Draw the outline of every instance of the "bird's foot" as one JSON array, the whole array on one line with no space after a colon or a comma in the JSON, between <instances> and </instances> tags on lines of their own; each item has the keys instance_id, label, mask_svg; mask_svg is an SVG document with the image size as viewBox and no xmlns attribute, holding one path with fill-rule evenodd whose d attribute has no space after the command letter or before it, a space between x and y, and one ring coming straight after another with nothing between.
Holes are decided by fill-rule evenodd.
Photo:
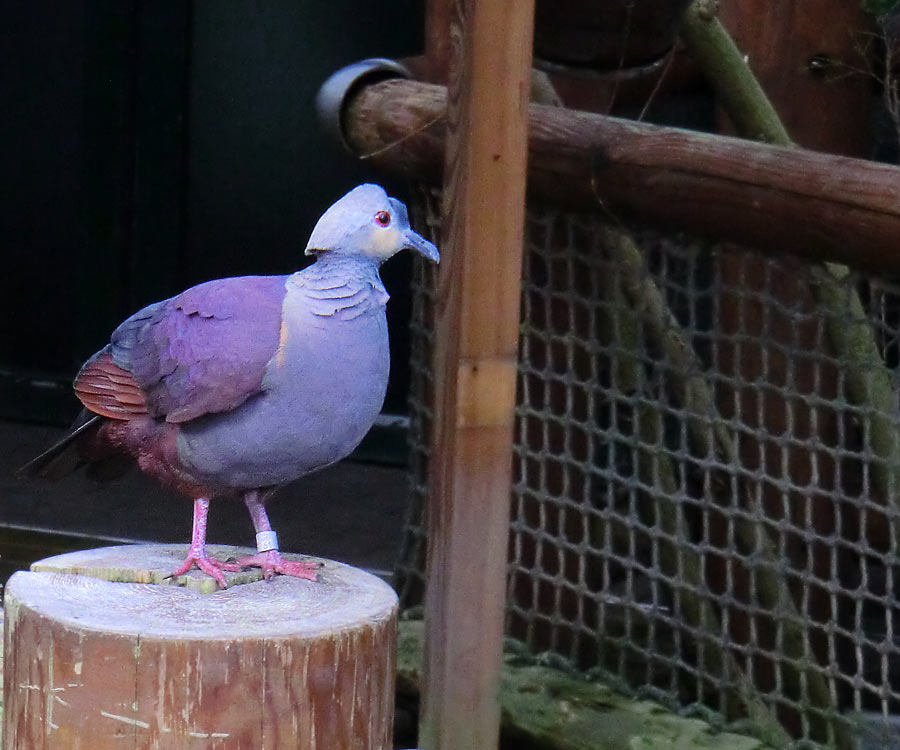
<instances>
[{"instance_id":1,"label":"bird's foot","mask_svg":"<svg viewBox=\"0 0 900 750\"><path fill-rule=\"evenodd\" d=\"M224 576L221 570L239 570L237 566L233 567L228 564L210 557L204 553L198 555L192 551L188 555L182 564L176 569L169 574L166 578L173 578L185 574L195 566L200 570L216 580L220 588L224 589L228 587Z\"/></svg>"},{"instance_id":2,"label":"bird's foot","mask_svg":"<svg viewBox=\"0 0 900 750\"><path fill-rule=\"evenodd\" d=\"M316 571L322 566L319 562L307 560L300 561L284 560L278 550L268 550L251 556L239 559L236 564L234 569L250 567L261 567L265 579L270 580L277 574L285 575L313 581L317 580Z\"/></svg>"}]
</instances>

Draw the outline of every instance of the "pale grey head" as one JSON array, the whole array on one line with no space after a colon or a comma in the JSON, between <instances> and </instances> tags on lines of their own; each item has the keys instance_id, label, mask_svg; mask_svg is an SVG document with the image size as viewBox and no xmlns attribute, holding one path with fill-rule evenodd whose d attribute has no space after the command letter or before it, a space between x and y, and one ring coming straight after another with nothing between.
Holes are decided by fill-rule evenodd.
<instances>
[{"instance_id":1,"label":"pale grey head","mask_svg":"<svg viewBox=\"0 0 900 750\"><path fill-rule=\"evenodd\" d=\"M380 264L401 250L408 249L414 250L433 262L439 262L439 254L436 247L410 228L406 206L398 200L390 197L379 185L363 184L353 189L330 207L322 216L314 227L306 248L306 255L338 254L343 255L363 255Z\"/></svg>"}]
</instances>

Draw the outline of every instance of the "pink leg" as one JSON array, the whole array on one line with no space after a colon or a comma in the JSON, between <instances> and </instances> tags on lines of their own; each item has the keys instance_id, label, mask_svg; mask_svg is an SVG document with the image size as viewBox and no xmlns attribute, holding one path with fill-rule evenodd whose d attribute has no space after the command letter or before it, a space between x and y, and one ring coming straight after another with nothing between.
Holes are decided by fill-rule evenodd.
<instances>
[{"instance_id":1,"label":"pink leg","mask_svg":"<svg viewBox=\"0 0 900 750\"><path fill-rule=\"evenodd\" d=\"M246 492L244 499L257 534L257 544L259 552L255 555L238 560L237 565L243 567L261 567L266 580L271 580L276 573L301 578L313 581L317 580L316 570L321 564L311 561L288 561L283 559L278 551L277 538L269 522L263 502L259 496L259 492L254 490Z\"/></svg>"},{"instance_id":2,"label":"pink leg","mask_svg":"<svg viewBox=\"0 0 900 750\"><path fill-rule=\"evenodd\" d=\"M191 546L188 555L182 565L172 572L168 577L176 577L185 573L195 566L205 573L213 577L222 589L227 587L225 579L220 569L224 564L209 557L206 552L206 534L209 499L205 498L199 498L194 501L193 525Z\"/></svg>"}]
</instances>

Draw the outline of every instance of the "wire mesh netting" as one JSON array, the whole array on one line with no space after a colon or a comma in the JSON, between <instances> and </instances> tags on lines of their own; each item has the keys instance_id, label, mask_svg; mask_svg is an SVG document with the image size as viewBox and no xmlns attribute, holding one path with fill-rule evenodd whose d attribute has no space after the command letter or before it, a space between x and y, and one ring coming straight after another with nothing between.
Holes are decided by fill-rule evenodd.
<instances>
[{"instance_id":1,"label":"wire mesh netting","mask_svg":"<svg viewBox=\"0 0 900 750\"><path fill-rule=\"evenodd\" d=\"M900 733L900 422L896 399L900 362L900 286L873 276L674 237L627 234L601 215L575 215L535 206L528 211L522 289L522 320L511 496L507 630L536 652L551 651L632 693L754 733L775 746L851 748L867 737L871 747L891 747ZM429 370L434 270L421 266L416 277L412 361L411 446L414 501L397 570L397 585L405 606L421 603L424 586L424 527L432 376ZM438 194L423 189L418 222L437 234Z\"/></svg>"}]
</instances>

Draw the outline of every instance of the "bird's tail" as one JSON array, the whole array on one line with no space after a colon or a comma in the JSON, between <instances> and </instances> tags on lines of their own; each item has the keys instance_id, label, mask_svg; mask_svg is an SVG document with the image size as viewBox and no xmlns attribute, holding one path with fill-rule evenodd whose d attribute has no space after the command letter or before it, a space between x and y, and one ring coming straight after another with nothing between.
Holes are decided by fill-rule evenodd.
<instances>
[{"instance_id":1,"label":"bird's tail","mask_svg":"<svg viewBox=\"0 0 900 750\"><path fill-rule=\"evenodd\" d=\"M87 463L78 450L78 442L80 438L98 429L103 418L84 409L73 425L71 431L52 446L17 470L16 476L22 478L42 478L55 480L72 473Z\"/></svg>"}]
</instances>

